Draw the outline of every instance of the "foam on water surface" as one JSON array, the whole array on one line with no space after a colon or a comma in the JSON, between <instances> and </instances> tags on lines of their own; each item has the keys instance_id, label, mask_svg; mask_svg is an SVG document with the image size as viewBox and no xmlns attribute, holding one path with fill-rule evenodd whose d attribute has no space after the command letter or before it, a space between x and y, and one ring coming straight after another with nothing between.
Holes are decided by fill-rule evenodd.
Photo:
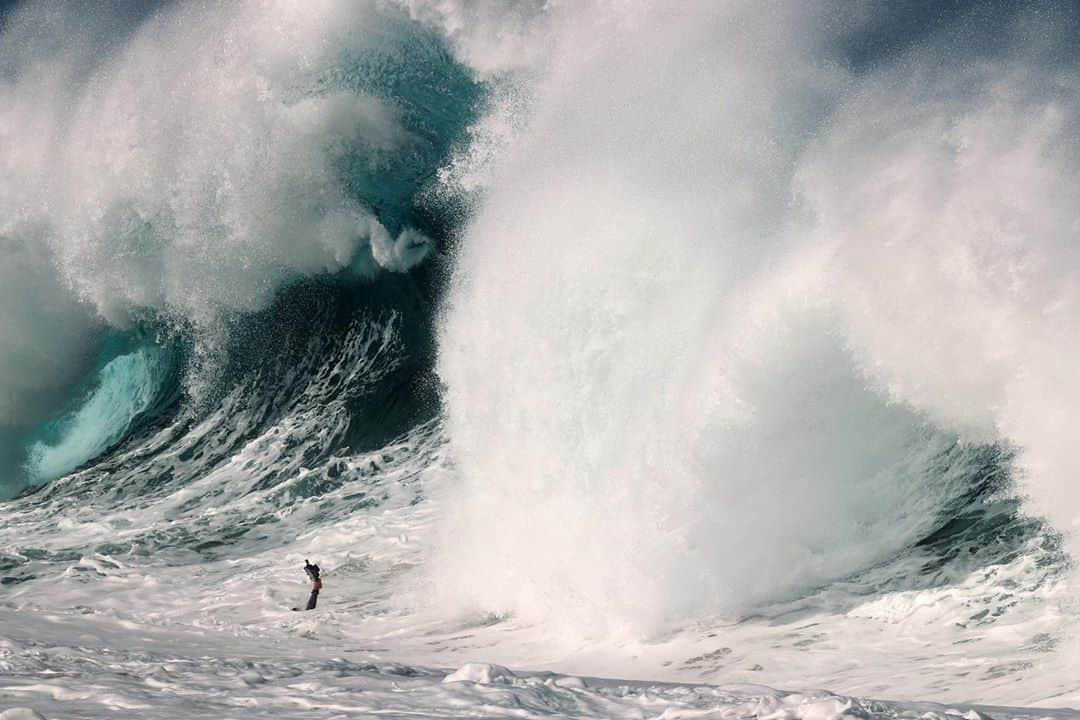
<instances>
[{"instance_id":1,"label":"foam on water surface","mask_svg":"<svg viewBox=\"0 0 1080 720\"><path fill-rule=\"evenodd\" d=\"M545 672L512 671L491 664L467 663L453 671L374 659L357 661L338 656L315 639L299 637L287 649L251 638L230 639L152 628L127 628L113 621L92 618L77 621L45 616L43 625L18 631L0 645L0 689L16 706L2 711L5 718L76 717L92 718L134 714L164 714L177 718L226 717L346 717L369 714L385 717L519 717L626 718L765 718L771 720L816 720L918 718L925 720L992 720L1076 717L1076 712L983 706L888 702L838 695L823 690L781 691L754 684L715 685L629 681ZM63 674L63 680L43 674L30 683L23 680L46 668ZM30 644L33 650L19 651L21 643ZM0 609L0 618L12 611Z\"/></svg>"}]
</instances>

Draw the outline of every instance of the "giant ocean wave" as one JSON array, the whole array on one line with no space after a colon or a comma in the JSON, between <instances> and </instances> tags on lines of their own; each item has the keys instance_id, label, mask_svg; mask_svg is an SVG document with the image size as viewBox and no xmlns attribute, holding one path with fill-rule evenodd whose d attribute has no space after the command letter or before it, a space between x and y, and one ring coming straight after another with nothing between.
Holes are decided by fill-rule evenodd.
<instances>
[{"instance_id":1,"label":"giant ocean wave","mask_svg":"<svg viewBox=\"0 0 1080 720\"><path fill-rule=\"evenodd\" d=\"M1070 431L1079 404L1070 367L1077 334L1080 65L1071 41L1080 18L1073 6L890 6L606 3L267 2L222 5L26 3L4 11L0 47L0 488L0 604L16 612L72 613L167 629L217 629L242 637L316 638L324 645L443 665L443 658L485 659L627 676L827 685L852 692L1000 702L1074 702L1074 528L1080 517ZM292 564L310 553L331 571L323 625L281 614Z\"/></svg>"}]
</instances>

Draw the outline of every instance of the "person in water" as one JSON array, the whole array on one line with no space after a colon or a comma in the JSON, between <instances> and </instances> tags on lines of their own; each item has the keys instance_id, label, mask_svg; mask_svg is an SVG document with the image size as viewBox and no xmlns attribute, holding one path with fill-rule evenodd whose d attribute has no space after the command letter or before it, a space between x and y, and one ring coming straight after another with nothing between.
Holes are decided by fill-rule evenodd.
<instances>
[{"instance_id":1,"label":"person in water","mask_svg":"<svg viewBox=\"0 0 1080 720\"><path fill-rule=\"evenodd\" d=\"M305 572L312 581L312 588L305 610L309 611L315 609L322 586L319 567L310 563L306 558L304 568ZM299 608L294 608L294 610L299 610Z\"/></svg>"}]
</instances>

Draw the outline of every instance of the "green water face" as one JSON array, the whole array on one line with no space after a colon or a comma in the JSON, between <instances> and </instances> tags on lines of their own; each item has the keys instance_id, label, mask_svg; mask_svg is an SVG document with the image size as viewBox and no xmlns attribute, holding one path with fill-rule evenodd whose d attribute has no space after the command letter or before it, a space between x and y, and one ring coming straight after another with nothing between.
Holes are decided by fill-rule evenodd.
<instances>
[{"instance_id":1,"label":"green water face","mask_svg":"<svg viewBox=\"0 0 1080 720\"><path fill-rule=\"evenodd\" d=\"M162 391L162 385L170 375L171 355L165 348L155 345L144 345L132 351L112 358L100 369L96 383L77 408L46 425L29 447L25 470L31 483L45 482L62 476L106 451L123 437L135 419L152 406Z\"/></svg>"}]
</instances>

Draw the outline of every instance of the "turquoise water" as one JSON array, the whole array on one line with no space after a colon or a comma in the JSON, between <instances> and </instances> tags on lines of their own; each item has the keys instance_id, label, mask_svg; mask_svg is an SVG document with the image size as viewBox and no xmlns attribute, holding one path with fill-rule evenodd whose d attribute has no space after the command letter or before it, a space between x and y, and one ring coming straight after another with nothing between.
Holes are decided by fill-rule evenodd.
<instances>
[{"instance_id":1,"label":"turquoise water","mask_svg":"<svg viewBox=\"0 0 1080 720\"><path fill-rule=\"evenodd\" d=\"M170 379L171 359L167 349L154 345L147 345L109 360L99 371L96 385L75 410L48 424L41 430L41 437L30 445L26 470L32 482L39 483L58 478L103 453L123 438L134 421L152 406L164 390L163 384Z\"/></svg>"}]
</instances>

